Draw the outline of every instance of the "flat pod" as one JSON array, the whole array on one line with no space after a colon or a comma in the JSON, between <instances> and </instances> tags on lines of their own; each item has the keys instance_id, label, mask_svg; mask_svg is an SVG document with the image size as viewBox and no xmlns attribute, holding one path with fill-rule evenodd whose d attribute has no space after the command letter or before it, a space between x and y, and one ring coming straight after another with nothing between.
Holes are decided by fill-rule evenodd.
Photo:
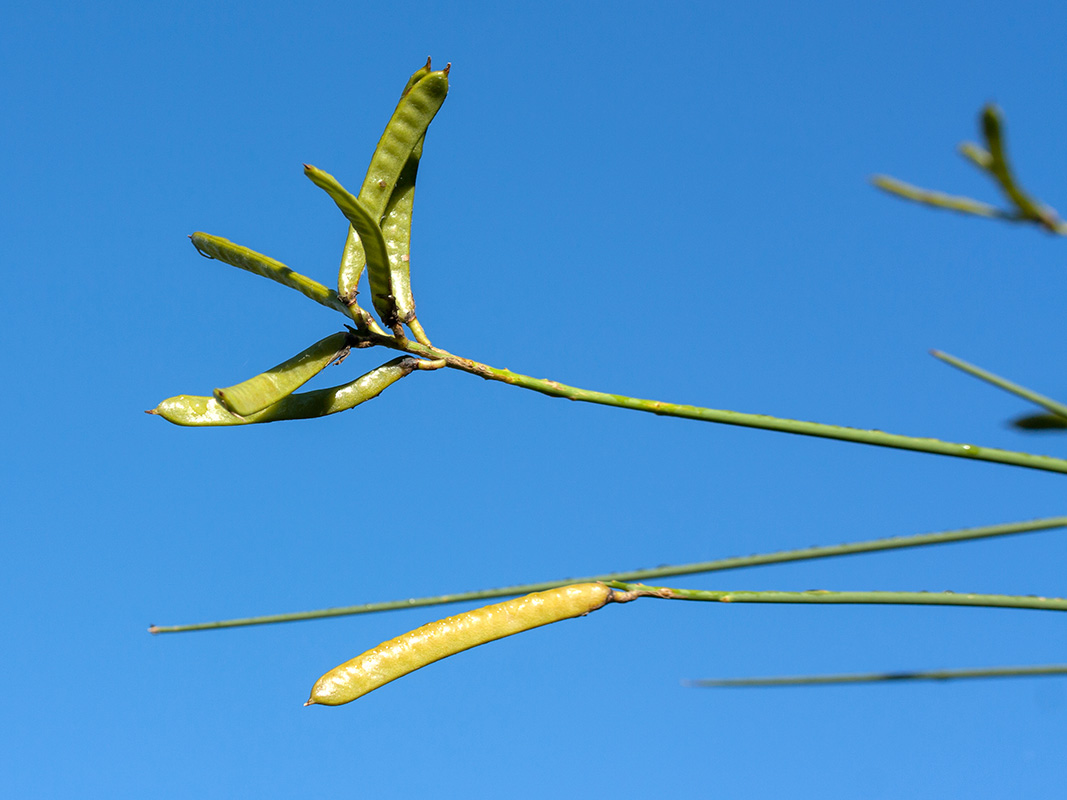
<instances>
[{"instance_id":1,"label":"flat pod","mask_svg":"<svg viewBox=\"0 0 1067 800\"><path fill-rule=\"evenodd\" d=\"M360 200L347 191L332 175L313 166L304 164L305 173L310 180L326 192L349 221L359 237L361 245L365 253L374 307L387 327L393 325L397 317L390 277L388 253L378 218L371 214Z\"/></svg>"},{"instance_id":2,"label":"flat pod","mask_svg":"<svg viewBox=\"0 0 1067 800\"><path fill-rule=\"evenodd\" d=\"M323 675L313 687L310 698L305 704L341 705L347 703L415 670L449 656L491 641L565 619L581 616L600 608L612 599L613 591L602 583L584 583L544 591L474 610L428 624L374 648Z\"/></svg>"},{"instance_id":3,"label":"flat pod","mask_svg":"<svg viewBox=\"0 0 1067 800\"><path fill-rule=\"evenodd\" d=\"M229 411L213 397L179 395L163 401L155 408L145 413L158 415L177 425L199 427L232 426L288 420L315 418L345 411L376 397L386 388L416 369L417 359L405 356L394 359L351 382L340 386L291 395L263 410L247 416L238 416Z\"/></svg>"},{"instance_id":4,"label":"flat pod","mask_svg":"<svg viewBox=\"0 0 1067 800\"><path fill-rule=\"evenodd\" d=\"M410 155L387 205L381 228L386 245L390 271L390 280L398 319L405 324L415 319L415 305L410 283L410 242L416 177L424 143L420 141Z\"/></svg>"},{"instance_id":5,"label":"flat pod","mask_svg":"<svg viewBox=\"0 0 1067 800\"><path fill-rule=\"evenodd\" d=\"M416 146L423 138L430 124L446 98L448 91L448 70L429 73L415 80L404 93L382 135L377 146L359 193L359 199L371 214L380 219L409 156Z\"/></svg>"},{"instance_id":6,"label":"flat pod","mask_svg":"<svg viewBox=\"0 0 1067 800\"><path fill-rule=\"evenodd\" d=\"M337 333L323 339L293 357L263 373L231 387L214 391L214 397L229 411L240 416L247 416L263 410L285 398L317 375L346 350L348 333Z\"/></svg>"},{"instance_id":7,"label":"flat pod","mask_svg":"<svg viewBox=\"0 0 1067 800\"><path fill-rule=\"evenodd\" d=\"M336 293L316 281L293 270L283 263L245 247L236 244L224 238L196 231L190 238L197 250L206 257L219 260L225 263L267 278L300 292L311 299L325 306L338 310L347 315L348 309Z\"/></svg>"},{"instance_id":8,"label":"flat pod","mask_svg":"<svg viewBox=\"0 0 1067 800\"><path fill-rule=\"evenodd\" d=\"M412 183L426 130L445 99L448 89L448 70L430 72L430 58L427 63L409 78L397 107L376 148L358 197L370 216L381 222L405 174L410 174ZM339 272L338 292L346 301L354 303L359 279L368 260L358 230L353 225L348 232ZM393 276L392 295L397 298L398 316L405 322L414 315L407 272L408 266L405 260L391 265ZM402 272L402 280L397 280L397 271Z\"/></svg>"}]
</instances>

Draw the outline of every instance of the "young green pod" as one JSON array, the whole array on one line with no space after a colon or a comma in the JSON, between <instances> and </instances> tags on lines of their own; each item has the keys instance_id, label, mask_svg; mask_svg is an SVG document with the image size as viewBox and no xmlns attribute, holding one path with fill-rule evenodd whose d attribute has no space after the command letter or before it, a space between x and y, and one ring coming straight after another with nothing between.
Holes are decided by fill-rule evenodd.
<instances>
[{"instance_id":1,"label":"young green pod","mask_svg":"<svg viewBox=\"0 0 1067 800\"><path fill-rule=\"evenodd\" d=\"M376 148L358 197L370 216L380 222L403 173L411 171L411 154L418 148L421 155L421 142L430 123L443 103L448 91L448 71L430 72L430 58L427 63L409 78L397 107ZM360 277L368 258L357 227L353 225L349 230L339 271L338 292L347 302L354 302ZM401 271L405 279L392 292L402 307L398 314L402 321L413 312L413 304L410 300L410 285L406 278L408 268L407 261L392 266L393 272ZM414 157L417 170L418 154ZM373 268L370 277L374 279Z\"/></svg>"},{"instance_id":2,"label":"young green pod","mask_svg":"<svg viewBox=\"0 0 1067 800\"><path fill-rule=\"evenodd\" d=\"M310 278L294 271L283 263L245 247L236 244L226 239L200 232L190 235L191 241L200 253L206 257L220 261L275 281L290 288L295 289L316 302L347 314L348 309L335 292Z\"/></svg>"},{"instance_id":3,"label":"young green pod","mask_svg":"<svg viewBox=\"0 0 1067 800\"><path fill-rule=\"evenodd\" d=\"M410 245L415 185L424 140L420 140L409 156L386 207L385 214L381 227L389 261L390 279L398 321L408 323L415 319L415 305L410 283Z\"/></svg>"},{"instance_id":4,"label":"young green pod","mask_svg":"<svg viewBox=\"0 0 1067 800\"><path fill-rule=\"evenodd\" d=\"M431 64L432 62L431 57L428 57L426 63L412 74L409 78L401 95L401 99L406 95L417 82L430 73L432 69Z\"/></svg>"},{"instance_id":5,"label":"young green pod","mask_svg":"<svg viewBox=\"0 0 1067 800\"><path fill-rule=\"evenodd\" d=\"M315 684L306 704L339 705L347 703L415 670L449 656L488 642L558 621L584 615L600 608L613 598L613 591L602 583L584 583L535 593L501 603L484 607L428 624L378 646L326 673Z\"/></svg>"},{"instance_id":6,"label":"young green pod","mask_svg":"<svg viewBox=\"0 0 1067 800\"><path fill-rule=\"evenodd\" d=\"M219 388L214 390L214 398L229 411L240 416L248 416L273 405L292 393L318 374L346 351L348 333L337 333L323 339L286 361L246 381L225 389Z\"/></svg>"},{"instance_id":7,"label":"young green pod","mask_svg":"<svg viewBox=\"0 0 1067 800\"><path fill-rule=\"evenodd\" d=\"M413 75L414 83L409 83L378 143L359 193L359 200L375 218L380 220L402 170L415 147L423 138L429 125L445 100L448 90L448 69L429 73L417 78L419 71Z\"/></svg>"},{"instance_id":8,"label":"young green pod","mask_svg":"<svg viewBox=\"0 0 1067 800\"><path fill-rule=\"evenodd\" d=\"M163 401L155 408L145 413L157 415L175 424L185 426L231 426L320 417L345 411L376 397L386 388L415 370L419 359L404 356L394 359L347 384L288 396L263 410L246 416L239 416L230 412L214 397L180 395Z\"/></svg>"},{"instance_id":9,"label":"young green pod","mask_svg":"<svg viewBox=\"0 0 1067 800\"><path fill-rule=\"evenodd\" d=\"M396 323L397 316L391 283L387 250L380 226L380 215L372 215L360 200L352 195L331 175L310 165L304 164L305 173L310 180L326 192L349 221L359 238L361 247L365 252L373 303L384 324L389 327Z\"/></svg>"}]
</instances>

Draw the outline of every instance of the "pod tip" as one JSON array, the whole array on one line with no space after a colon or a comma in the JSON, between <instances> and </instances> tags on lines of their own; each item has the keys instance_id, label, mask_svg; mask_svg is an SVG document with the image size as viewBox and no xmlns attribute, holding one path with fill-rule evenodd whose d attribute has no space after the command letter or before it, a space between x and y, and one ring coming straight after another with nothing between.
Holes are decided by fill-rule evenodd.
<instances>
[{"instance_id":1,"label":"pod tip","mask_svg":"<svg viewBox=\"0 0 1067 800\"><path fill-rule=\"evenodd\" d=\"M157 415L160 413L157 406L157 408L149 409L144 411L144 413L152 415Z\"/></svg>"},{"instance_id":2,"label":"pod tip","mask_svg":"<svg viewBox=\"0 0 1067 800\"><path fill-rule=\"evenodd\" d=\"M313 698L309 698L302 706L307 707L311 705L316 704L316 702Z\"/></svg>"}]
</instances>

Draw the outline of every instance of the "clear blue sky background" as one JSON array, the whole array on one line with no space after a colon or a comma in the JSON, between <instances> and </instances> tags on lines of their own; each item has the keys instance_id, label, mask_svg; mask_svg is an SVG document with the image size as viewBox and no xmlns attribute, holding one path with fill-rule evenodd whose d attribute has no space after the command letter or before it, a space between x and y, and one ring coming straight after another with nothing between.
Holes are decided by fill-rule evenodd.
<instances>
[{"instance_id":1,"label":"clear blue sky background","mask_svg":"<svg viewBox=\"0 0 1067 800\"><path fill-rule=\"evenodd\" d=\"M428 56L453 64L451 93L427 140L415 212L413 281L421 317L436 344L497 366L612 392L1067 455L1067 438L1022 436L1003 424L1027 406L928 357L936 346L1063 399L1065 244L1036 230L914 208L870 188L872 172L995 201L996 191L953 151L989 99L1006 109L1010 150L1025 184L1053 204L1067 205L1066 9L1062 3L289 3L29 4L0 13L4 389L2 590L5 603L0 779L9 797L543 797L613 792L760 797L1063 797L1067 685L1062 679L756 692L684 689L683 678L1067 661L1062 619L1049 613L954 609L734 606L643 601L496 643L434 665L342 709L300 707L324 670L457 607L153 639L146 627L392 599L841 541L1006 522L1066 512L1063 476L575 405L451 372L415 374L366 407L324 420L220 430L183 430L141 413L172 394L205 394L263 370L340 328L341 318L284 288L197 255L185 236L202 229L267 253L328 284L335 274L346 223L300 168L310 161L356 189L405 78ZM974 544L674 580L674 585L715 588L945 590L1064 595L1067 539L1055 532ZM317 385L343 382L391 356L358 351Z\"/></svg>"}]
</instances>

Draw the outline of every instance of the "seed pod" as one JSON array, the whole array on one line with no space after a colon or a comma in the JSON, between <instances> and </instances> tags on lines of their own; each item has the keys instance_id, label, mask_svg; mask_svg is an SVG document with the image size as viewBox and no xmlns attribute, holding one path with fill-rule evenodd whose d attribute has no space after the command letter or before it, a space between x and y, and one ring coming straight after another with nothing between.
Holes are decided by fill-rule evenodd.
<instances>
[{"instance_id":1,"label":"seed pod","mask_svg":"<svg viewBox=\"0 0 1067 800\"><path fill-rule=\"evenodd\" d=\"M347 410L376 397L386 388L412 372L419 360L407 356L394 359L348 384L314 391L290 395L261 411L245 416L238 416L230 412L214 397L180 395L163 401L155 408L145 413L158 415L175 424L185 426L230 426L319 417Z\"/></svg>"},{"instance_id":2,"label":"seed pod","mask_svg":"<svg viewBox=\"0 0 1067 800\"><path fill-rule=\"evenodd\" d=\"M417 143L422 140L429 125L445 100L448 90L448 69L429 73L417 78L418 71L412 77L416 81L406 89L379 141L359 193L360 201L376 220L380 220L400 174Z\"/></svg>"},{"instance_id":3,"label":"seed pod","mask_svg":"<svg viewBox=\"0 0 1067 800\"><path fill-rule=\"evenodd\" d=\"M377 146L358 196L366 211L376 221L381 222L403 172L410 172L412 183L426 130L443 103L448 91L448 69L431 73L429 60L410 77L396 109ZM358 227L353 225L349 230L342 258L337 291L347 302L354 302L358 282L365 264L369 263L370 257L365 253ZM410 301L410 285L407 279L408 263L404 260L391 265L391 273L403 275L390 293L397 299L398 315L402 321L413 314L414 303ZM415 166L411 166L411 157L416 148L420 152L414 156ZM373 282L375 278L372 267L370 277Z\"/></svg>"},{"instance_id":4,"label":"seed pod","mask_svg":"<svg viewBox=\"0 0 1067 800\"><path fill-rule=\"evenodd\" d=\"M229 388L214 390L214 398L229 411L240 416L248 416L273 405L288 396L324 369L345 351L348 333L337 333L323 339L295 356L263 373Z\"/></svg>"},{"instance_id":5,"label":"seed pod","mask_svg":"<svg viewBox=\"0 0 1067 800\"><path fill-rule=\"evenodd\" d=\"M424 140L420 140L410 155L386 207L385 216L381 227L389 261L390 277L397 316L400 322L409 323L415 319L415 305L410 282L410 241L416 178Z\"/></svg>"},{"instance_id":6,"label":"seed pod","mask_svg":"<svg viewBox=\"0 0 1067 800\"><path fill-rule=\"evenodd\" d=\"M336 293L314 280L294 271L283 263L245 247L240 246L224 238L198 232L190 236L191 241L201 254L270 279L300 292L306 296L327 307L335 309L347 314L347 307L340 299Z\"/></svg>"},{"instance_id":7,"label":"seed pod","mask_svg":"<svg viewBox=\"0 0 1067 800\"><path fill-rule=\"evenodd\" d=\"M305 163L304 170L309 179L327 193L346 217L358 235L366 256L373 304L386 327L391 327L396 323L397 315L391 286L388 255L379 221L380 215L372 215L360 200L351 195L332 175Z\"/></svg>"},{"instance_id":8,"label":"seed pod","mask_svg":"<svg viewBox=\"0 0 1067 800\"><path fill-rule=\"evenodd\" d=\"M540 592L474 610L428 624L378 646L326 673L314 685L310 698L305 704L342 705L415 670L451 655L485 643L561 620L582 616L600 608L612 599L613 591L602 583L584 583Z\"/></svg>"}]
</instances>

